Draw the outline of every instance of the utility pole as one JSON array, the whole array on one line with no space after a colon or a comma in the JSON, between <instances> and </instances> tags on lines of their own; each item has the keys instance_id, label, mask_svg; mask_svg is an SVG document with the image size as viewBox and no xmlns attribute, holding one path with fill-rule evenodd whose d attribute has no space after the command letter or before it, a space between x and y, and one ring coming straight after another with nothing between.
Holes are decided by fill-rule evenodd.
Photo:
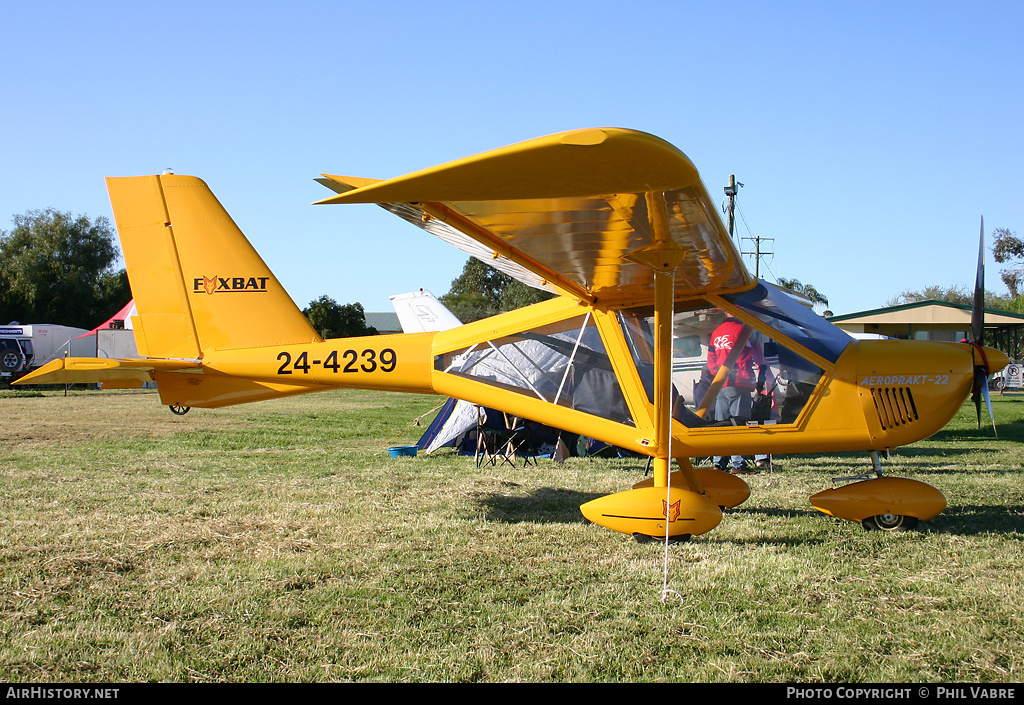
<instances>
[{"instance_id":1,"label":"utility pole","mask_svg":"<svg viewBox=\"0 0 1024 705\"><path fill-rule=\"evenodd\" d=\"M730 175L729 179L729 183L724 190L727 200L725 207L729 236L739 245L738 238L734 235L735 213L735 201L739 188L745 185L736 181L735 175ZM753 237L755 238L744 238L755 242L755 252L741 252L742 255L755 255L755 277L759 279L759 267L761 251L760 246L762 240L773 242L774 238L767 238Z\"/></svg>"},{"instance_id":2,"label":"utility pole","mask_svg":"<svg viewBox=\"0 0 1024 705\"><path fill-rule=\"evenodd\" d=\"M744 255L755 255L755 278L759 278L759 267L760 257L762 253L761 248L761 242L774 242L774 238L752 237L754 238L745 238L745 240L753 241L755 245L755 250L752 252L740 252ZM765 252L764 254L774 255L774 252Z\"/></svg>"},{"instance_id":3,"label":"utility pole","mask_svg":"<svg viewBox=\"0 0 1024 705\"><path fill-rule=\"evenodd\" d=\"M736 181L735 175L730 175L729 180L729 184L724 189L727 199L727 203L725 209L727 220L728 230L730 238L734 238L734 226L735 198L738 192L738 188L744 185Z\"/></svg>"}]
</instances>

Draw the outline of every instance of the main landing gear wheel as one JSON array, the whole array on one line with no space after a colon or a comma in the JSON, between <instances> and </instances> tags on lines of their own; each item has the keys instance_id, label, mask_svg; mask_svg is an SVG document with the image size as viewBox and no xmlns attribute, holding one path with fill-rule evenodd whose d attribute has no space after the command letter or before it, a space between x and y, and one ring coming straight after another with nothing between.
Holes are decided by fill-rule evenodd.
<instances>
[{"instance_id":1,"label":"main landing gear wheel","mask_svg":"<svg viewBox=\"0 0 1024 705\"><path fill-rule=\"evenodd\" d=\"M909 531L915 528L918 523L918 518L904 515L884 514L866 518L862 520L862 524L865 530L871 531L876 530L894 532Z\"/></svg>"},{"instance_id":2,"label":"main landing gear wheel","mask_svg":"<svg viewBox=\"0 0 1024 705\"><path fill-rule=\"evenodd\" d=\"M661 535L657 537L639 533L633 533L632 537L635 542L642 544L654 543L659 542L663 542L665 537ZM681 535L669 536L669 544L676 544L688 542L692 536L691 534L679 534Z\"/></svg>"}]
</instances>

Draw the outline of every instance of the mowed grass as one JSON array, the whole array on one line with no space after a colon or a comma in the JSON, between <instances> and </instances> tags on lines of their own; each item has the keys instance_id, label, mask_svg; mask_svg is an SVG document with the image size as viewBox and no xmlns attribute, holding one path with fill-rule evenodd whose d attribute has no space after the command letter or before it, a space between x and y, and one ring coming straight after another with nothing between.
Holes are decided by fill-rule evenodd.
<instances>
[{"instance_id":1,"label":"mowed grass","mask_svg":"<svg viewBox=\"0 0 1024 705\"><path fill-rule=\"evenodd\" d=\"M937 436L894 453L886 472L926 480L946 493L949 509L911 534L882 534L817 513L806 500L837 477L869 470L867 454L783 456L776 471L751 477L752 496L712 532L681 545L642 544L584 521L577 506L595 497L626 488L643 476L642 461L574 458L562 465L476 467L472 459L445 452L429 457L389 459L385 447L415 442L423 428L408 425L440 401L433 397L340 391L174 417L152 392L0 397L0 682L242 681L446 681L1019 682L1024 671L1024 394L994 398L1000 437L978 429L971 404Z\"/></svg>"}]
</instances>

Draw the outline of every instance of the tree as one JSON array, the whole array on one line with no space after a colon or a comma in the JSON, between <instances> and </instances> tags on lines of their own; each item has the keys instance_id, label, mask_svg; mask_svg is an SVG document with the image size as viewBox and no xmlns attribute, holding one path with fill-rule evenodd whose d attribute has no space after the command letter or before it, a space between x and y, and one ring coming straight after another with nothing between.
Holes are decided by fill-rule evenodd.
<instances>
[{"instance_id":1,"label":"tree","mask_svg":"<svg viewBox=\"0 0 1024 705\"><path fill-rule=\"evenodd\" d=\"M533 288L495 269L481 260L471 257L467 261L460 276L454 280L448 293L440 297L440 301L462 322L467 323L552 298L553 294Z\"/></svg>"},{"instance_id":2,"label":"tree","mask_svg":"<svg viewBox=\"0 0 1024 705\"><path fill-rule=\"evenodd\" d=\"M90 328L116 312L132 297L124 269L115 269L118 253L114 232L106 218L100 217L92 221L86 216L75 216L52 209L28 211L14 218L14 228L10 233L0 231L0 314L6 320L41 322Z\"/></svg>"},{"instance_id":3,"label":"tree","mask_svg":"<svg viewBox=\"0 0 1024 705\"><path fill-rule=\"evenodd\" d=\"M376 328L366 326L364 309L360 302L352 304L340 305L331 297L324 295L309 303L308 307L302 311L319 335L324 339L373 335L378 335Z\"/></svg>"},{"instance_id":4,"label":"tree","mask_svg":"<svg viewBox=\"0 0 1024 705\"><path fill-rule=\"evenodd\" d=\"M1003 282L1007 287L1013 299L1021 295L1021 286L1024 281L1024 242L1007 228L998 228L993 231L993 243L992 250L994 258L999 264L1012 263L1009 267L1003 269L1000 273Z\"/></svg>"},{"instance_id":5,"label":"tree","mask_svg":"<svg viewBox=\"0 0 1024 705\"><path fill-rule=\"evenodd\" d=\"M945 287L938 285L931 285L919 290L905 290L886 302L887 307L895 306L931 300L970 305L973 303L973 293L963 286L953 286Z\"/></svg>"},{"instance_id":6,"label":"tree","mask_svg":"<svg viewBox=\"0 0 1024 705\"><path fill-rule=\"evenodd\" d=\"M779 286L804 296L815 304L819 303L828 306L828 299L824 295L817 291L815 287L809 284L804 284L795 279L778 278L777 282Z\"/></svg>"},{"instance_id":7,"label":"tree","mask_svg":"<svg viewBox=\"0 0 1024 705\"><path fill-rule=\"evenodd\" d=\"M973 305L973 290L963 286L953 286L945 287L937 285L931 285L919 290L906 290L885 302L887 307L932 300L970 306ZM1001 310L1011 310L1012 302L1005 297L985 291L985 308Z\"/></svg>"},{"instance_id":8,"label":"tree","mask_svg":"<svg viewBox=\"0 0 1024 705\"><path fill-rule=\"evenodd\" d=\"M994 259L1001 264L1011 264L1000 272L1001 278L1009 291L1009 297L999 295L985 289L985 308L1018 312L1024 311L1024 298L1021 290L1024 283L1024 242L1013 232L1006 228L996 228L993 232L993 240L992 251ZM928 300L936 300L965 305L973 305L974 289L963 286L944 287L936 285L926 287L919 291L906 290L888 301L886 305L891 306Z\"/></svg>"}]
</instances>

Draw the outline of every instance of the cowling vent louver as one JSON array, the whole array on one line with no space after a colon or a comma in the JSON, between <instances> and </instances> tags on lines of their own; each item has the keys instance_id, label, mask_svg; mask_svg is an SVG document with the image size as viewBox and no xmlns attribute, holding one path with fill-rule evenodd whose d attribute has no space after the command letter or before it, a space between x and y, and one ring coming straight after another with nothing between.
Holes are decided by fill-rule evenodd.
<instances>
[{"instance_id":1,"label":"cowling vent louver","mask_svg":"<svg viewBox=\"0 0 1024 705\"><path fill-rule=\"evenodd\" d=\"M887 430L908 424L918 420L918 415L910 387L878 387L871 389L871 393L882 429Z\"/></svg>"}]
</instances>

